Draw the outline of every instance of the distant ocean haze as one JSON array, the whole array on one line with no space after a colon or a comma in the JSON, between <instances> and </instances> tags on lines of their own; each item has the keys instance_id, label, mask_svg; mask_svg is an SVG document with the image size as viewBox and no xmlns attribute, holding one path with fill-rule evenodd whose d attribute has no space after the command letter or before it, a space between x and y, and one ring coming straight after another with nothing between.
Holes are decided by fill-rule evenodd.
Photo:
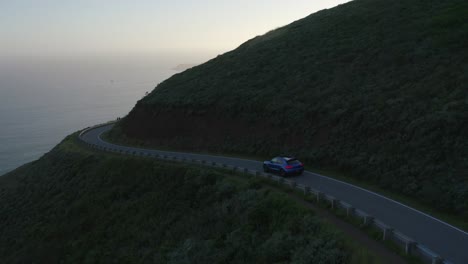
<instances>
[{"instance_id":1,"label":"distant ocean haze","mask_svg":"<svg viewBox=\"0 0 468 264\"><path fill-rule=\"evenodd\" d=\"M152 90L159 83L177 72L173 68L179 64L188 62L177 58L161 57L155 56L149 57L139 57L74 58L32 59L12 59L0 60L0 176L23 164L34 160L50 150L66 136L77 130L102 122L125 116L140 98ZM207 59L199 56L199 60Z\"/></svg>"}]
</instances>

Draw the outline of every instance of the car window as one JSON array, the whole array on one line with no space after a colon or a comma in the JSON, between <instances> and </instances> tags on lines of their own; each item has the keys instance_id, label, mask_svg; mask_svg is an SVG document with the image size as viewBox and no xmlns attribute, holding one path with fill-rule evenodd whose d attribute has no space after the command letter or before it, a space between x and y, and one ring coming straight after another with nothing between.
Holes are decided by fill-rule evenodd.
<instances>
[{"instance_id":1,"label":"car window","mask_svg":"<svg viewBox=\"0 0 468 264\"><path fill-rule=\"evenodd\" d=\"M272 163L279 164L281 164L281 162L279 158L276 157L272 159Z\"/></svg>"},{"instance_id":2,"label":"car window","mask_svg":"<svg viewBox=\"0 0 468 264\"><path fill-rule=\"evenodd\" d=\"M291 160L290 159L287 163L290 165L297 165L301 164L301 162L295 159Z\"/></svg>"}]
</instances>

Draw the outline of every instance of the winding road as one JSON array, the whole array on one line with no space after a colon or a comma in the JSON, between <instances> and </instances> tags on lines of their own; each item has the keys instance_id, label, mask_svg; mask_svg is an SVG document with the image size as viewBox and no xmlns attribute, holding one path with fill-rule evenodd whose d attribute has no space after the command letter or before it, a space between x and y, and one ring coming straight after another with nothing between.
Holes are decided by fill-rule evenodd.
<instances>
[{"instance_id":1,"label":"winding road","mask_svg":"<svg viewBox=\"0 0 468 264\"><path fill-rule=\"evenodd\" d=\"M468 233L438 219L398 202L378 194L356 186L315 173L306 170L303 175L293 178L298 183L303 184L331 195L360 209L380 220L384 222L388 225L410 237L414 240L426 246L439 254L445 259L456 264L468 264ZM110 143L101 139L101 135L112 128L113 124L109 124L91 129L80 135L81 139L86 142L104 147L125 151L135 151L142 152L153 155L157 154L162 155L175 156L181 158L206 160L212 162L221 163L246 168L253 170L262 170L262 162L259 161L228 157L199 154L164 151L123 146Z\"/></svg>"}]
</instances>

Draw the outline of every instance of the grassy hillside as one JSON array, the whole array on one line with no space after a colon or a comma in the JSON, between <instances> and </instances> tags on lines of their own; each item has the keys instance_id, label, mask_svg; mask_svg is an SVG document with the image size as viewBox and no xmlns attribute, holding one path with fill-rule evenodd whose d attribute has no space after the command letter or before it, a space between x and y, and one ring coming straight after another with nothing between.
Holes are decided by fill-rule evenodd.
<instances>
[{"instance_id":1,"label":"grassy hillside","mask_svg":"<svg viewBox=\"0 0 468 264\"><path fill-rule=\"evenodd\" d=\"M170 78L156 87L148 96L139 101L133 110L109 136L115 140L143 142L148 145L189 150L272 156L281 153L290 153L315 166L336 168L362 180L377 184L383 188L414 197L434 207L467 216L468 210L468 51L468 3L464 0L431 1L419 0L356 0L335 8L319 12L291 24L250 40L234 50Z\"/></svg>"},{"instance_id":2,"label":"grassy hillside","mask_svg":"<svg viewBox=\"0 0 468 264\"><path fill-rule=\"evenodd\" d=\"M345 241L343 236L319 221L310 210L299 205L286 195L248 182L227 172L160 162L152 160L100 154L86 151L69 138L39 160L0 177L0 258L2 263L290 263L378 263L373 255L362 253Z\"/></svg>"}]
</instances>

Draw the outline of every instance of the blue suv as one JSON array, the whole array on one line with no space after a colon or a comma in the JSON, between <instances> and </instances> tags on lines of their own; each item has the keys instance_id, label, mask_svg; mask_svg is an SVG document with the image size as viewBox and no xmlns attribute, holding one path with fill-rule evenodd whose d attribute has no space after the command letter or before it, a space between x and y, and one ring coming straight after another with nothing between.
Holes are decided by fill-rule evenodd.
<instances>
[{"instance_id":1,"label":"blue suv","mask_svg":"<svg viewBox=\"0 0 468 264\"><path fill-rule=\"evenodd\" d=\"M288 175L292 175L295 174L299 175L303 173L304 169L304 167L303 163L296 159L297 158L286 156L282 156L280 157L276 157L269 161L264 161L263 164L263 168L265 172L276 172L280 174L280 175L284 177Z\"/></svg>"}]
</instances>

